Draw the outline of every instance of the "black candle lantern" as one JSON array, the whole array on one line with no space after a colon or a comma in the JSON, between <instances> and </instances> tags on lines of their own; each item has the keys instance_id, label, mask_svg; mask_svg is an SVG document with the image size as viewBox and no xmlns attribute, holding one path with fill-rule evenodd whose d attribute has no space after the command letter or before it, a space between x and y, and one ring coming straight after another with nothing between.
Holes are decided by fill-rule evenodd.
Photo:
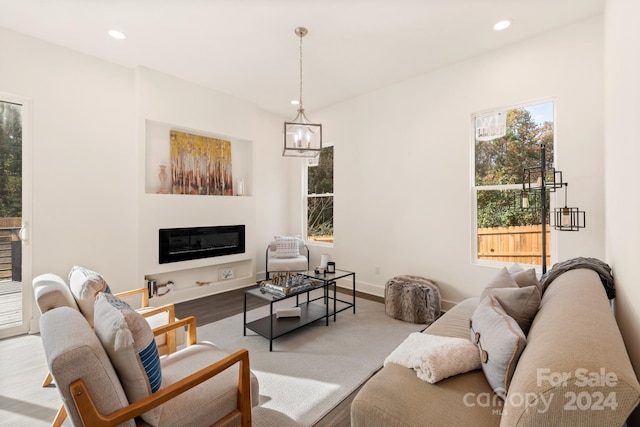
<instances>
[{"instance_id":1,"label":"black candle lantern","mask_svg":"<svg viewBox=\"0 0 640 427\"><path fill-rule=\"evenodd\" d=\"M330 273L335 273L335 262L331 262L331 261L327 263L327 272Z\"/></svg>"}]
</instances>

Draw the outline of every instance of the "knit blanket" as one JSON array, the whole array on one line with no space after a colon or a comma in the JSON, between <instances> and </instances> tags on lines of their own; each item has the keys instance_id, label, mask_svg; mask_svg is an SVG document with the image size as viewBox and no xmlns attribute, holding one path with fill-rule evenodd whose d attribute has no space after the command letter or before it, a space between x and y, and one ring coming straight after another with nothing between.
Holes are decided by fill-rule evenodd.
<instances>
[{"instance_id":1,"label":"knit blanket","mask_svg":"<svg viewBox=\"0 0 640 427\"><path fill-rule=\"evenodd\" d=\"M565 272L574 269L585 268L590 269L598 273L605 289L608 297L610 300L615 298L615 285L611 267L602 261L594 258L589 258L580 257L554 264L551 270L541 276L540 282L541 288L543 293L553 280Z\"/></svg>"},{"instance_id":2,"label":"knit blanket","mask_svg":"<svg viewBox=\"0 0 640 427\"><path fill-rule=\"evenodd\" d=\"M418 377L422 380L433 384L445 378L481 368L481 362L478 347L468 339L452 337L445 337L416 332L410 334L384 361L385 366L389 363L394 363L415 370Z\"/></svg>"}]
</instances>

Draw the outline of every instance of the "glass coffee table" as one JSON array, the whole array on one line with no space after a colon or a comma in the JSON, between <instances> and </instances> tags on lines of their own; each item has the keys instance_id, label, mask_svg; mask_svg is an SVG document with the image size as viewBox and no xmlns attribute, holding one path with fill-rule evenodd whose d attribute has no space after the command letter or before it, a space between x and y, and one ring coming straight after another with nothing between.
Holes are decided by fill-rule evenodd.
<instances>
[{"instance_id":1,"label":"glass coffee table","mask_svg":"<svg viewBox=\"0 0 640 427\"><path fill-rule=\"evenodd\" d=\"M276 287L269 282L262 282L266 285L245 291L244 298L243 335L246 335L248 329L253 331L269 340L269 348L272 352L274 339L319 320L325 319L325 326L329 326L329 319L332 315L335 323L337 313L352 308L355 315L355 273L350 271L338 270L334 273L317 274L313 270L299 273L304 286L297 286L287 289L287 293L282 293L275 291ZM247 322L247 297L259 298L270 303L269 315ZM295 297L295 307L300 307L300 316L290 317L278 317L274 310L274 303ZM352 277L352 297L351 301L344 300L337 297L337 280ZM311 292L322 289L321 295L311 295Z\"/></svg>"}]
</instances>

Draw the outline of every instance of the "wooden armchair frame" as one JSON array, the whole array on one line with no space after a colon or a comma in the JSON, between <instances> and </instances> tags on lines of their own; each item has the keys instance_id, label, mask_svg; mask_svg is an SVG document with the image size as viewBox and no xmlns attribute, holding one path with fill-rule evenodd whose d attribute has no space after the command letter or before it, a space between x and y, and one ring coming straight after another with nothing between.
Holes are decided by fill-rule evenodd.
<instances>
[{"instance_id":1,"label":"wooden armchair frame","mask_svg":"<svg viewBox=\"0 0 640 427\"><path fill-rule=\"evenodd\" d=\"M242 349L216 362L149 396L110 414L103 414L99 413L83 381L78 379L69 386L74 401L84 425L94 427L115 426L144 413L162 404L220 373L239 362L238 396L236 409L213 425L223 425L235 416L240 415L242 427L251 427L251 402L249 357L247 349ZM153 330L155 336L164 334L175 328L187 326L186 347L197 342L195 317L191 316ZM66 413L63 406L61 411Z\"/></svg>"},{"instance_id":2,"label":"wooden armchair frame","mask_svg":"<svg viewBox=\"0 0 640 427\"><path fill-rule=\"evenodd\" d=\"M137 294L141 294L141 308L149 307L149 290L146 288L138 288L132 290L120 292L115 294L114 295L121 299L137 295Z\"/></svg>"}]
</instances>

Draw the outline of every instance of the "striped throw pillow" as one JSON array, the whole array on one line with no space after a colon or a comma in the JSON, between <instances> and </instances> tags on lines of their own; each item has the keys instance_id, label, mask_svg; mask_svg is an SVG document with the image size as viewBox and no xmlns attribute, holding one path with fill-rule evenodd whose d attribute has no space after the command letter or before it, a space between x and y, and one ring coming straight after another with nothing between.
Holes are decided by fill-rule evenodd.
<instances>
[{"instance_id":1,"label":"striped throw pillow","mask_svg":"<svg viewBox=\"0 0 640 427\"><path fill-rule=\"evenodd\" d=\"M130 404L159 390L162 384L162 377L160 359L153 333L147 321L124 301L111 294L105 293L99 293L95 303L94 318L95 331L107 353L117 373ZM143 414L141 417L152 426L157 426L160 414L160 407Z\"/></svg>"}]
</instances>

